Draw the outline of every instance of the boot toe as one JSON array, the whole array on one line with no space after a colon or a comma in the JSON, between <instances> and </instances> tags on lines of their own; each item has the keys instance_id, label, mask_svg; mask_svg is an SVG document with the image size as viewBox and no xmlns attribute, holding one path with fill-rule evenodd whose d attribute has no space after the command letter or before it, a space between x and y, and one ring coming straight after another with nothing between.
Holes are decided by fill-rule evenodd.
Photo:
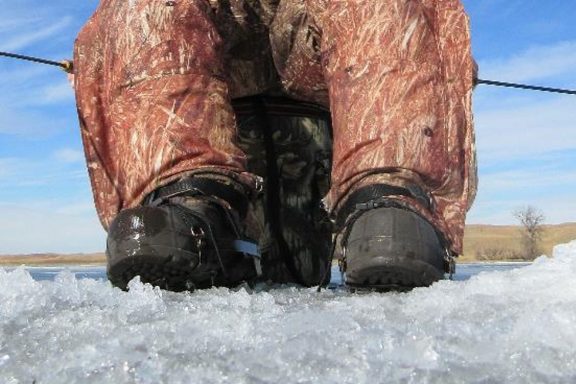
<instances>
[{"instance_id":1,"label":"boot toe","mask_svg":"<svg viewBox=\"0 0 576 384\"><path fill-rule=\"evenodd\" d=\"M353 222L346 240L346 284L350 286L372 288L382 290L407 290L415 287L428 286L444 277L444 260L445 250L437 233L430 223L414 212L401 208L388 207L374 209L364 213Z\"/></svg>"}]
</instances>

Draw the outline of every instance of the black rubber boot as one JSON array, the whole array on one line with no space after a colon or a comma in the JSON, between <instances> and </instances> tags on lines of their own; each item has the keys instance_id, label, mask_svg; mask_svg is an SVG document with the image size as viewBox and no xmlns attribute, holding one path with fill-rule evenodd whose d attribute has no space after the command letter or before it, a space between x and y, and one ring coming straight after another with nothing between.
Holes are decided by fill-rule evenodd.
<instances>
[{"instance_id":1,"label":"black rubber boot","mask_svg":"<svg viewBox=\"0 0 576 384\"><path fill-rule=\"evenodd\" d=\"M126 290L128 282L136 276L140 276L141 281L172 291L192 290L214 286L234 286L244 281L249 281L255 278L259 272L257 266L258 259L248 253L258 254L256 245L242 239L237 216L230 206L217 197L206 194L193 185L198 179L188 179L183 185L178 183L170 185L168 190L159 189L159 196L148 204L120 212L109 228L107 244L108 276L112 284ZM206 190L206 184L218 189L219 183L214 184L201 178L201 187ZM162 198L161 194L168 194L168 198Z\"/></svg>"},{"instance_id":2,"label":"black rubber boot","mask_svg":"<svg viewBox=\"0 0 576 384\"><path fill-rule=\"evenodd\" d=\"M351 287L373 289L385 291L392 290L407 290L417 287L424 287L444 278L448 253L441 237L429 222L406 206L385 198L358 205L364 209L356 210L348 219L343 234L342 243L344 255L344 266L347 285Z\"/></svg>"}]
</instances>

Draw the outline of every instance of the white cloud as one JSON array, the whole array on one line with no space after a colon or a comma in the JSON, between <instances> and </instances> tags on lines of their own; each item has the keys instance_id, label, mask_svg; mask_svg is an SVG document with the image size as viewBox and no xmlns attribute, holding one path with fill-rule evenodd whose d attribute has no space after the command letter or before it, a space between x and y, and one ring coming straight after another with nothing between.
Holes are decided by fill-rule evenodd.
<instances>
[{"instance_id":1,"label":"white cloud","mask_svg":"<svg viewBox=\"0 0 576 384\"><path fill-rule=\"evenodd\" d=\"M66 204L62 204L54 209L54 213L60 215L75 216L79 216L88 215L92 216L96 215L95 206L93 200L84 200L86 201L81 201L67 202Z\"/></svg>"},{"instance_id":2,"label":"white cloud","mask_svg":"<svg viewBox=\"0 0 576 384\"><path fill-rule=\"evenodd\" d=\"M7 51L18 51L32 44L42 41L55 35L63 30L71 24L71 17L65 17L50 25L42 28L35 28L30 30L26 33L23 32L12 38L0 43L0 50Z\"/></svg>"},{"instance_id":3,"label":"white cloud","mask_svg":"<svg viewBox=\"0 0 576 384\"><path fill-rule=\"evenodd\" d=\"M39 101L47 104L54 103L59 103L65 101L74 102L74 93L69 83L65 79L64 81L44 87L41 91L41 96L39 97Z\"/></svg>"},{"instance_id":4,"label":"white cloud","mask_svg":"<svg viewBox=\"0 0 576 384\"><path fill-rule=\"evenodd\" d=\"M9 178L14 172L15 167L17 163L18 162L14 159L10 158L0 158L0 180Z\"/></svg>"},{"instance_id":5,"label":"white cloud","mask_svg":"<svg viewBox=\"0 0 576 384\"><path fill-rule=\"evenodd\" d=\"M482 175L481 186L485 194L496 195L504 191L535 191L541 188L546 188L553 184L557 188L569 186L576 187L576 174L571 169L565 170L554 169L553 165L548 166L518 169ZM514 195L514 192L508 195Z\"/></svg>"},{"instance_id":6,"label":"white cloud","mask_svg":"<svg viewBox=\"0 0 576 384\"><path fill-rule=\"evenodd\" d=\"M531 205L542 209L549 223L576 222L576 199L574 198L576 189L576 173L573 168L569 167L570 159L564 158L565 154L549 154L538 157L526 165L519 165L514 169L499 171L485 172L481 175L477 198L468 218L468 223L501 224L515 224L516 220L511 213L521 206Z\"/></svg>"},{"instance_id":7,"label":"white cloud","mask_svg":"<svg viewBox=\"0 0 576 384\"><path fill-rule=\"evenodd\" d=\"M88 185L88 177L86 169L84 165L82 152L70 149L59 154L64 158L59 162L40 160L32 160L29 158L0 158L0 192L8 190L14 192L18 191L19 188L23 189L22 194L36 193L25 187L38 186L49 186L53 187L58 186L67 185L71 188L77 188ZM51 157L55 158L59 152L57 152Z\"/></svg>"},{"instance_id":8,"label":"white cloud","mask_svg":"<svg viewBox=\"0 0 576 384\"><path fill-rule=\"evenodd\" d=\"M69 252L90 252L101 251L104 247L104 235L96 214L85 167L82 160L82 152L73 148L65 148L54 152L45 159L33 160L27 157L0 158L0 253ZM55 160L58 156L61 161Z\"/></svg>"},{"instance_id":9,"label":"white cloud","mask_svg":"<svg viewBox=\"0 0 576 384\"><path fill-rule=\"evenodd\" d=\"M41 139L61 132L70 129L71 125L63 119L49 119L49 116L45 116L31 109L23 111L16 108L12 109L4 108L0 104L0 133L14 135L22 137L28 137L35 140ZM76 128L77 125L72 127Z\"/></svg>"},{"instance_id":10,"label":"white cloud","mask_svg":"<svg viewBox=\"0 0 576 384\"><path fill-rule=\"evenodd\" d=\"M518 223L516 218L514 218L513 213L517 209L527 205L531 205L542 211L545 217L545 224L558 224L568 222L576 222L576 217L574 213L576 210L576 199L572 196L541 195L541 197L528 200L520 198L514 201L503 201L496 199L479 199L474 205L468 215L467 224L513 225Z\"/></svg>"},{"instance_id":11,"label":"white cloud","mask_svg":"<svg viewBox=\"0 0 576 384\"><path fill-rule=\"evenodd\" d=\"M84 161L84 155L83 151L76 149L68 148L64 148L54 152L53 157L58 161L65 163L76 163Z\"/></svg>"},{"instance_id":12,"label":"white cloud","mask_svg":"<svg viewBox=\"0 0 576 384\"><path fill-rule=\"evenodd\" d=\"M40 19L36 17L15 17L11 15L13 17L6 17L0 18L0 33L7 31L13 31L19 27L27 25L31 25L40 21Z\"/></svg>"},{"instance_id":13,"label":"white cloud","mask_svg":"<svg viewBox=\"0 0 576 384\"><path fill-rule=\"evenodd\" d=\"M78 129L77 116L73 96L69 99L60 99L58 103L54 102L48 103L43 98L48 97L42 95L42 84L35 82L23 84L19 87L17 83L14 87L0 87L0 133L9 134L36 140L52 136L64 132ZM54 92L54 96L63 97L58 95Z\"/></svg>"},{"instance_id":14,"label":"white cloud","mask_svg":"<svg viewBox=\"0 0 576 384\"><path fill-rule=\"evenodd\" d=\"M479 86L475 94L475 120L478 158L481 172L477 200L468 217L468 223L512 224L517 222L511 213L520 206L533 205L543 210L549 224L576 220L576 166L572 160L576 157L576 105L574 96L561 96L543 93ZM537 46L508 58L481 62L481 77L504 81L559 84L564 87L576 83L576 41L566 41L554 45L546 46Z\"/></svg>"},{"instance_id":15,"label":"white cloud","mask_svg":"<svg viewBox=\"0 0 576 384\"><path fill-rule=\"evenodd\" d=\"M522 82L533 81L551 78L568 74L573 74L576 67L576 41L565 41L553 45L539 46L535 46L523 52L507 58L493 60L479 61L480 77L490 80L496 80L514 82Z\"/></svg>"},{"instance_id":16,"label":"white cloud","mask_svg":"<svg viewBox=\"0 0 576 384\"><path fill-rule=\"evenodd\" d=\"M65 74L56 68L8 59L0 59L2 78L0 82L0 253L61 252L102 251L105 246L105 236L96 215L82 153L73 95L67 83ZM19 0L6 5L0 13L0 50L35 55L57 60L69 57L76 34L92 10L98 5L98 0L85 0L80 3L63 0L44 2L28 0ZM5 148L8 141L15 144L13 148ZM6 134L11 135L5 143Z\"/></svg>"},{"instance_id":17,"label":"white cloud","mask_svg":"<svg viewBox=\"0 0 576 384\"><path fill-rule=\"evenodd\" d=\"M53 69L41 65L29 66L5 65L2 69L2 77L6 80L1 83L2 97L8 97L8 90L19 89L32 80L38 79L43 80L47 74Z\"/></svg>"},{"instance_id":18,"label":"white cloud","mask_svg":"<svg viewBox=\"0 0 576 384\"><path fill-rule=\"evenodd\" d=\"M509 23L509 18L515 16L522 7L525 6L525 0L486 0L478 1L475 0L471 1L465 1L465 5L467 9L472 9L474 16L500 20L505 20ZM493 12L496 8L498 12Z\"/></svg>"},{"instance_id":19,"label":"white cloud","mask_svg":"<svg viewBox=\"0 0 576 384\"><path fill-rule=\"evenodd\" d=\"M53 252L55 253L100 252L105 249L105 234L98 220L91 201L76 202L67 205L57 201L45 201L41 202L11 203L13 204L0 203L0 250L0 254L19 254Z\"/></svg>"},{"instance_id":20,"label":"white cloud","mask_svg":"<svg viewBox=\"0 0 576 384\"><path fill-rule=\"evenodd\" d=\"M527 102L523 104L501 108L496 103L506 104L505 100L495 100L492 109L486 109L475 113L475 122L479 159L487 165L524 157L529 158L547 152L563 150L576 150L576 109L573 96L565 97L552 97L548 102L543 100Z\"/></svg>"}]
</instances>

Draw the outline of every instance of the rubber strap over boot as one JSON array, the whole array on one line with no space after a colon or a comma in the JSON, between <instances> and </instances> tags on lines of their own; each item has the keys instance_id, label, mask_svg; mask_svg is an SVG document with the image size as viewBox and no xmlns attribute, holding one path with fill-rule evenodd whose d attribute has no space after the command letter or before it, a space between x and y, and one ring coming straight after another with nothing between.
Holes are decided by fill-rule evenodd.
<instances>
[{"instance_id":1,"label":"rubber strap over boot","mask_svg":"<svg viewBox=\"0 0 576 384\"><path fill-rule=\"evenodd\" d=\"M245 217L248 209L249 201L247 197L235 188L229 185L213 179L202 177L189 177L169 184L157 189L148 196L147 201L152 202L158 200L163 200L180 195L196 195L215 196L225 201L238 213L240 217Z\"/></svg>"},{"instance_id":2,"label":"rubber strap over boot","mask_svg":"<svg viewBox=\"0 0 576 384\"><path fill-rule=\"evenodd\" d=\"M246 217L249 205L249 201L245 194L232 186L216 180L204 177L188 177L159 188L149 195L146 200L152 205L162 202L172 197L179 196L194 196L198 195L209 196L214 196L225 201L239 214L240 218ZM243 238L239 238L232 241L231 246L235 251L252 257L254 262L254 266L258 276L262 275L261 258L261 252L257 243L249 239ZM196 214L194 215L207 224L207 219L201 217ZM232 227L237 227L236 224L231 222ZM228 216L229 220L233 220L232 217ZM218 248L218 243L213 245Z\"/></svg>"},{"instance_id":3,"label":"rubber strap over boot","mask_svg":"<svg viewBox=\"0 0 576 384\"><path fill-rule=\"evenodd\" d=\"M359 210L364 210L377 207L359 207L359 205L366 204L373 202L384 197L396 195L410 197L416 200L430 211L432 204L430 199L423 189L416 185L412 185L407 188L388 185L386 184L374 184L358 189L351 194L343 205L338 211L336 217L336 224L338 228L344 227L349 216Z\"/></svg>"}]
</instances>

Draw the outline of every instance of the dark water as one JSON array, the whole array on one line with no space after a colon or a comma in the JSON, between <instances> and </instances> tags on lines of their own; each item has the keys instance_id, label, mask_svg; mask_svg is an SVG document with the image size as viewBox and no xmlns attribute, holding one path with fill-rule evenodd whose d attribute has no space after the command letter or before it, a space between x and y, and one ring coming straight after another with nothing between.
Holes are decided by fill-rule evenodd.
<instances>
[{"instance_id":1,"label":"dark water","mask_svg":"<svg viewBox=\"0 0 576 384\"><path fill-rule=\"evenodd\" d=\"M50 281L54 280L55 276L63 270L67 270L71 272L79 279L89 279L102 280L106 279L105 266L73 266L71 267L30 267L26 269L36 281ZM461 281L467 280L471 277L481 272L500 271L504 271L524 267L531 263L471 263L469 264L461 264L457 266L457 271L452 280ZM337 266L332 269L332 284L341 284L341 278Z\"/></svg>"}]
</instances>

